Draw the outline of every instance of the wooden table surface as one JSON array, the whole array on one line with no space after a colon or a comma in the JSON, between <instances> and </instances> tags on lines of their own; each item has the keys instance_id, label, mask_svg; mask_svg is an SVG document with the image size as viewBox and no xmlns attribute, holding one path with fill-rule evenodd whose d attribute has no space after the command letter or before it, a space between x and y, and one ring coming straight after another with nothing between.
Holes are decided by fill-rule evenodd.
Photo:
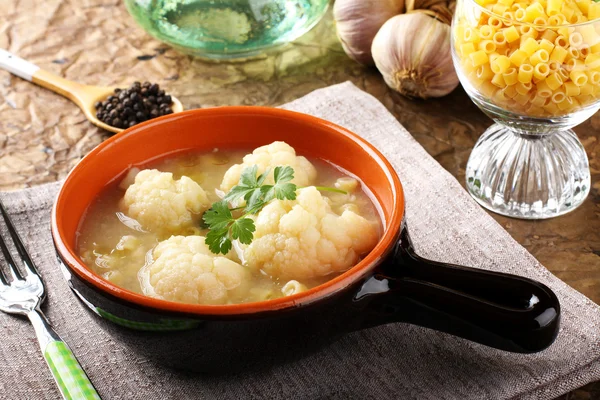
<instances>
[{"instance_id":1,"label":"wooden table surface","mask_svg":"<svg viewBox=\"0 0 600 400\"><path fill-rule=\"evenodd\" d=\"M363 67L347 58L338 42L330 12L315 29L295 43L261 59L234 63L209 63L180 54L148 36L133 23L120 0L3 0L0 15L0 46L49 70L70 79L94 85L128 86L135 80L157 82L181 100L186 109L224 105L280 105L323 87L348 80L379 99L432 155L463 184L466 163L471 150L479 136L491 123L473 104L461 88L444 98L425 101L407 99L389 90L376 70ZM0 70L0 190L13 190L62 179L83 155L109 135L89 123L71 102ZM575 129L586 149L592 174L592 190L584 204L570 214L546 221L524 221L492 215L510 234L558 277L600 305L600 113ZM561 399L600 399L600 381L565 395Z\"/></svg>"}]
</instances>

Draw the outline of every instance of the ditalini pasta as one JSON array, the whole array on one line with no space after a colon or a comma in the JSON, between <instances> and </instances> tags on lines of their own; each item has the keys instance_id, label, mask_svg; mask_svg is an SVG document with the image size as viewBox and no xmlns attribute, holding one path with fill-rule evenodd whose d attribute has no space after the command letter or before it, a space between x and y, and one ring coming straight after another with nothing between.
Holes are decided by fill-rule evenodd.
<instances>
[{"instance_id":1,"label":"ditalini pasta","mask_svg":"<svg viewBox=\"0 0 600 400\"><path fill-rule=\"evenodd\" d=\"M460 16L454 28L455 49L461 65L461 70L473 88L495 105L520 114L544 117L565 115L600 100L600 4L592 0L474 0L483 8L478 16ZM596 23L588 22L597 19Z\"/></svg>"}]
</instances>

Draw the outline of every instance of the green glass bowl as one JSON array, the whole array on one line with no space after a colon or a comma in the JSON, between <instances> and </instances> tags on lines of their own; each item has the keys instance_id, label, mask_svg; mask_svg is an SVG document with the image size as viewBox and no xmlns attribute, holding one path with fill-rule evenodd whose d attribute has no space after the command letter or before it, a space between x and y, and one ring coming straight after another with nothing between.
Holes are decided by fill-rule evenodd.
<instances>
[{"instance_id":1,"label":"green glass bowl","mask_svg":"<svg viewBox=\"0 0 600 400\"><path fill-rule=\"evenodd\" d=\"M329 4L329 0L125 0L127 9L141 27L154 37L185 53L209 59L231 59L252 57L260 54L271 48L285 44L299 37L310 30L324 16Z\"/></svg>"}]
</instances>

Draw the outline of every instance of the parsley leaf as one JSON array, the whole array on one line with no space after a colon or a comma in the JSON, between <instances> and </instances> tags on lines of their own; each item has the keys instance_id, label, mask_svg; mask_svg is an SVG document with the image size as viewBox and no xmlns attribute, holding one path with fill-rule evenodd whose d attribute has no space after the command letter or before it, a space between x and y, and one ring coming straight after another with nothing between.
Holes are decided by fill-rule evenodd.
<instances>
[{"instance_id":1,"label":"parsley leaf","mask_svg":"<svg viewBox=\"0 0 600 400\"><path fill-rule=\"evenodd\" d=\"M294 177L294 170L288 166L284 167L276 167L274 173L274 179L275 183L274 188L276 198L282 200L286 199L291 200L296 200L296 192L297 188L295 184L289 183Z\"/></svg>"},{"instance_id":2,"label":"parsley leaf","mask_svg":"<svg viewBox=\"0 0 600 400\"><path fill-rule=\"evenodd\" d=\"M246 168L242 171L238 185L239 186L254 187L258 187L258 180L256 174L257 174L258 166L254 164L251 168Z\"/></svg>"},{"instance_id":3,"label":"parsley leaf","mask_svg":"<svg viewBox=\"0 0 600 400\"><path fill-rule=\"evenodd\" d=\"M202 218L205 224L209 227L209 231L206 237L205 242L211 252L215 254L226 254L231 250L232 246L229 231L230 226L235 220L226 202L222 201L213 204L212 207L203 214Z\"/></svg>"},{"instance_id":4,"label":"parsley leaf","mask_svg":"<svg viewBox=\"0 0 600 400\"><path fill-rule=\"evenodd\" d=\"M274 169L274 179L275 183L283 183L291 181L294 177L294 169L289 166L279 166Z\"/></svg>"},{"instance_id":5,"label":"parsley leaf","mask_svg":"<svg viewBox=\"0 0 600 400\"><path fill-rule=\"evenodd\" d=\"M206 245L208 245L210 251L215 254L220 254L218 253L227 254L231 250L232 246L232 242L228 235L227 230L223 231L210 230L206 236L205 241Z\"/></svg>"},{"instance_id":6,"label":"parsley leaf","mask_svg":"<svg viewBox=\"0 0 600 400\"><path fill-rule=\"evenodd\" d=\"M232 214L226 202L222 201L213 204L211 208L204 213L202 218L205 224L209 226L211 230L215 230L219 231L227 229L228 225L233 219Z\"/></svg>"},{"instance_id":7,"label":"parsley leaf","mask_svg":"<svg viewBox=\"0 0 600 400\"><path fill-rule=\"evenodd\" d=\"M297 186L290 181L294 178L294 170L289 166L278 166L274 168L273 175L274 185L264 185L270 171L269 169L258 176L258 165L243 169L237 185L231 188L221 201L214 203L210 209L205 212L202 218L204 224L209 230L205 240L211 252L215 254L226 254L231 250L233 239L245 244L250 244L253 240L256 227L253 219L248 217L253 214L257 214L267 203L276 198L280 200L295 200ZM246 202L245 206L229 209L229 203L236 203L242 199ZM243 208L240 216L235 218L231 211L237 211ZM333 188L324 188L318 187L319 190L330 190L344 192Z\"/></svg>"},{"instance_id":8,"label":"parsley leaf","mask_svg":"<svg viewBox=\"0 0 600 400\"><path fill-rule=\"evenodd\" d=\"M258 177L256 176L258 167L259 166L255 165L242 171L238 185L234 186L223 199L226 202L234 203L243 198L247 202L257 188L258 190L266 177L267 172ZM260 178L261 183L258 182Z\"/></svg>"},{"instance_id":9,"label":"parsley leaf","mask_svg":"<svg viewBox=\"0 0 600 400\"><path fill-rule=\"evenodd\" d=\"M297 187L296 185L289 182L294 178L294 169L288 166L277 166L274 171L274 180L275 184L271 186L262 186L265 188L264 201L268 202L274 198L281 200L295 200Z\"/></svg>"},{"instance_id":10,"label":"parsley leaf","mask_svg":"<svg viewBox=\"0 0 600 400\"><path fill-rule=\"evenodd\" d=\"M247 201L245 211L250 214L255 214L270 200L266 200L264 195L265 191L272 186L266 185L258 189L253 192Z\"/></svg>"},{"instance_id":11,"label":"parsley leaf","mask_svg":"<svg viewBox=\"0 0 600 400\"><path fill-rule=\"evenodd\" d=\"M249 218L240 218L233 223L231 227L231 232L233 240L237 239L244 244L251 244L253 237L253 232L256 230L255 225L253 220Z\"/></svg>"},{"instance_id":12,"label":"parsley leaf","mask_svg":"<svg viewBox=\"0 0 600 400\"><path fill-rule=\"evenodd\" d=\"M257 178L257 183L259 186L264 184L264 182L268 176L270 169L267 169L266 171Z\"/></svg>"},{"instance_id":13,"label":"parsley leaf","mask_svg":"<svg viewBox=\"0 0 600 400\"><path fill-rule=\"evenodd\" d=\"M282 184L276 184L274 187L275 197L280 200L296 200L296 190L297 188L295 184L289 183L284 183Z\"/></svg>"}]
</instances>

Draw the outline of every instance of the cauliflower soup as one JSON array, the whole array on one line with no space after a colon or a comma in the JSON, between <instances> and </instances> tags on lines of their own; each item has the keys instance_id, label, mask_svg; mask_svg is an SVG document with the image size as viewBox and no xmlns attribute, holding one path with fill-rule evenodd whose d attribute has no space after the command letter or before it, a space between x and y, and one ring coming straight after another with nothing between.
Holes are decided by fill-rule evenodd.
<instances>
[{"instance_id":1,"label":"cauliflower soup","mask_svg":"<svg viewBox=\"0 0 600 400\"><path fill-rule=\"evenodd\" d=\"M321 284L351 268L377 244L382 232L379 214L358 180L325 161L298 156L292 147L283 142L275 142L250 151L216 149L211 152L178 154L140 168L131 168L124 177L107 188L89 208L80 226L77 247L80 257L94 272L120 287L155 298L193 304L233 304L266 300L298 293Z\"/></svg>"}]
</instances>

